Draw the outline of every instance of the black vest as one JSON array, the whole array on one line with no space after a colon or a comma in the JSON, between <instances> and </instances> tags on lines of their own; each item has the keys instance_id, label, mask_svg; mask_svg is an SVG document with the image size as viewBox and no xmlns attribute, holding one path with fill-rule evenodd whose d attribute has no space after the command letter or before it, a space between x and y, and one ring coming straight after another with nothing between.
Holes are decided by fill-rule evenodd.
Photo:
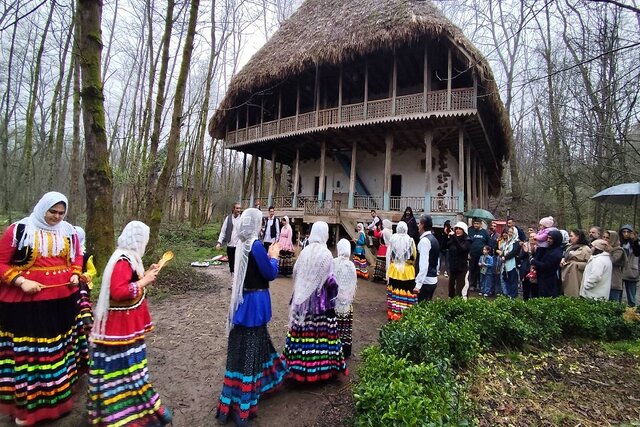
<instances>
[{"instance_id":1,"label":"black vest","mask_svg":"<svg viewBox=\"0 0 640 427\"><path fill-rule=\"evenodd\" d=\"M440 252L440 245L436 237L432 233L422 237L419 239L426 238L431 242L431 248L429 252L429 258L427 272L427 277L437 277L438 275L437 269ZM416 277L419 273L420 259L421 254L419 250L417 251L416 270Z\"/></svg>"},{"instance_id":2,"label":"black vest","mask_svg":"<svg viewBox=\"0 0 640 427\"><path fill-rule=\"evenodd\" d=\"M244 281L243 288L248 290L267 289L269 288L269 282L264 278L260 272L256 261L252 253L250 251L248 258L248 263L245 277Z\"/></svg>"}]
</instances>

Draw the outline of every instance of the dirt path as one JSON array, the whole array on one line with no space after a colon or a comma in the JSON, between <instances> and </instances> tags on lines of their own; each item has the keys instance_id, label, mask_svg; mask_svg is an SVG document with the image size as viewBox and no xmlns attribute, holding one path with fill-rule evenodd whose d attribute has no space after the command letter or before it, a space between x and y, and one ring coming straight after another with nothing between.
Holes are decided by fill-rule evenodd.
<instances>
[{"instance_id":1,"label":"dirt path","mask_svg":"<svg viewBox=\"0 0 640 427\"><path fill-rule=\"evenodd\" d=\"M226 264L204 269L211 281L206 291L194 291L150 301L151 314L156 326L154 331L147 336L147 342L151 381L164 403L173 408L175 415L173 425L195 427L216 425L215 410L225 371L227 339L225 333L225 321L229 305L231 277ZM349 382L357 378L356 368L360 360L360 351L366 345L376 343L381 326L386 322L386 292L384 284L361 281L354 301L353 354L348 361L350 375L334 382L309 388L299 388L287 385L275 396L260 402L258 416L252 423L255 427L328 425L324 417L328 411L350 401ZM292 290L292 279L279 278L271 283L273 314L269 329L274 346L281 352L284 345L287 329L288 304ZM60 427L74 427L86 425L86 376L78 386L74 411L64 419L42 425ZM14 426L13 422L4 416L0 416L0 426ZM333 414L333 425L340 425L340 415Z\"/></svg>"}]
</instances>

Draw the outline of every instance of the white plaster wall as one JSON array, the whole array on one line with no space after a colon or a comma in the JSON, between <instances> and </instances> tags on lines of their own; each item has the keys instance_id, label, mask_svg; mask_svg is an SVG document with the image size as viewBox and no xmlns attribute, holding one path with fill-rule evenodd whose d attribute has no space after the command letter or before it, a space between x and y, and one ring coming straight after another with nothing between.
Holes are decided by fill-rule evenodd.
<instances>
[{"instance_id":1,"label":"white plaster wall","mask_svg":"<svg viewBox=\"0 0 640 427\"><path fill-rule=\"evenodd\" d=\"M410 150L396 151L392 153L391 170L394 175L402 175L402 181L401 196L425 196L425 172L420 163L425 159L425 153L420 149ZM364 184L372 195L383 195L384 181L385 153L381 153L375 156L363 150L359 150L357 154L357 172ZM348 193L350 177L346 174L341 165L328 154L325 160L325 174L327 181L325 198L331 201L333 193ZM312 195L314 191L314 185L315 177L320 175L320 160L316 159L300 163L301 195ZM457 195L458 171L458 159L447 152L447 169L451 175L448 179L447 196ZM435 197L438 193L438 160L439 151L436 147L432 147L432 156L436 159L435 166L430 177L431 195ZM345 153L346 157L350 159L352 153Z\"/></svg>"}]
</instances>

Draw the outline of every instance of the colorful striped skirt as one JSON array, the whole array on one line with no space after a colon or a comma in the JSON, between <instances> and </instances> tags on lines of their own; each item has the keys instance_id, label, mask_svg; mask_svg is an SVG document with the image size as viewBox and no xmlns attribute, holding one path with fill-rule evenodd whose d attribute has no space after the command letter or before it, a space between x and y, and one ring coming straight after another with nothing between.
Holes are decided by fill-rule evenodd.
<instances>
[{"instance_id":1,"label":"colorful striped skirt","mask_svg":"<svg viewBox=\"0 0 640 427\"><path fill-rule=\"evenodd\" d=\"M87 335L90 334L93 325L93 321L92 306L90 298L90 293L91 289L89 284L81 282L79 286L80 297L78 302L80 309L80 315L81 321L84 327L84 330Z\"/></svg>"},{"instance_id":2,"label":"colorful striped skirt","mask_svg":"<svg viewBox=\"0 0 640 427\"><path fill-rule=\"evenodd\" d=\"M377 280L384 281L386 278L386 257L382 257L378 256L376 260L376 263L373 276L373 280Z\"/></svg>"},{"instance_id":3,"label":"colorful striped skirt","mask_svg":"<svg viewBox=\"0 0 640 427\"><path fill-rule=\"evenodd\" d=\"M0 302L0 411L29 425L48 419L56 419L70 412L73 407L72 393L79 376L86 371L88 360L88 347L79 314L78 303L79 295L77 291L69 297L43 301L15 303Z\"/></svg>"},{"instance_id":4,"label":"colorful striped skirt","mask_svg":"<svg viewBox=\"0 0 640 427\"><path fill-rule=\"evenodd\" d=\"M390 278L387 288L387 312L388 320L399 320L402 316L402 312L413 305L417 303L417 295L413 293L415 282L414 280L408 280L404 281Z\"/></svg>"},{"instance_id":5,"label":"colorful striped skirt","mask_svg":"<svg viewBox=\"0 0 640 427\"><path fill-rule=\"evenodd\" d=\"M284 276L288 276L292 274L293 270L294 260L294 253L291 251L281 250L279 254L279 274Z\"/></svg>"},{"instance_id":6,"label":"colorful striped skirt","mask_svg":"<svg viewBox=\"0 0 640 427\"><path fill-rule=\"evenodd\" d=\"M353 312L353 307L349 305L349 310L343 313L336 311L338 333L342 344L343 353L346 359L351 356L352 344Z\"/></svg>"},{"instance_id":7,"label":"colorful striped skirt","mask_svg":"<svg viewBox=\"0 0 640 427\"><path fill-rule=\"evenodd\" d=\"M353 261L356 271L357 277L367 280L369 279L368 267L368 263L365 256L360 256L353 254Z\"/></svg>"},{"instance_id":8,"label":"colorful striped skirt","mask_svg":"<svg viewBox=\"0 0 640 427\"><path fill-rule=\"evenodd\" d=\"M332 309L320 314L308 314L303 322L294 321L287 335L283 356L286 360L288 372L287 378L304 383L311 383L330 379L342 372L348 374L347 368L340 339L335 312Z\"/></svg>"},{"instance_id":9,"label":"colorful striped skirt","mask_svg":"<svg viewBox=\"0 0 640 427\"><path fill-rule=\"evenodd\" d=\"M149 381L149 377L145 341L141 339L131 344L119 345L112 345L96 344L93 349L89 378L89 390L88 411L90 425L107 426L159 427L170 423L172 419L172 414L170 410L162 405L159 396L155 391Z\"/></svg>"},{"instance_id":10,"label":"colorful striped skirt","mask_svg":"<svg viewBox=\"0 0 640 427\"><path fill-rule=\"evenodd\" d=\"M219 400L216 417L220 423L225 423L230 419L234 421L237 426L246 426L251 418L257 417L258 401L262 395L273 393L279 389L286 373L286 366L281 356L274 348L265 324L257 327L248 327L235 325L230 332L228 342L226 370L221 394Z\"/></svg>"}]
</instances>

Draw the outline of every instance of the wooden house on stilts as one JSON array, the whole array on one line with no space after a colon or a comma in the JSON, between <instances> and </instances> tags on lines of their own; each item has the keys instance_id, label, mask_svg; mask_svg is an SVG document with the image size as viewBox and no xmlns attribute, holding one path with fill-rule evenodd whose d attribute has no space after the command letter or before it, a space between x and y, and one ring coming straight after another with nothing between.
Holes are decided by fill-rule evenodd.
<instances>
[{"instance_id":1,"label":"wooden house on stilts","mask_svg":"<svg viewBox=\"0 0 640 427\"><path fill-rule=\"evenodd\" d=\"M398 220L407 205L416 213L429 212L437 224L470 207L486 207L489 196L499 194L504 161L508 159L511 146L511 128L490 67L478 49L429 0L306 0L232 80L225 97L208 125L212 137L224 139L225 147L290 166L292 171L292 193L274 197L272 176L268 199L261 206L274 205L280 213L312 222L320 218L351 231L356 221L369 218L369 209L377 209L381 217ZM256 198L256 193L241 195L245 207Z\"/></svg>"}]
</instances>

